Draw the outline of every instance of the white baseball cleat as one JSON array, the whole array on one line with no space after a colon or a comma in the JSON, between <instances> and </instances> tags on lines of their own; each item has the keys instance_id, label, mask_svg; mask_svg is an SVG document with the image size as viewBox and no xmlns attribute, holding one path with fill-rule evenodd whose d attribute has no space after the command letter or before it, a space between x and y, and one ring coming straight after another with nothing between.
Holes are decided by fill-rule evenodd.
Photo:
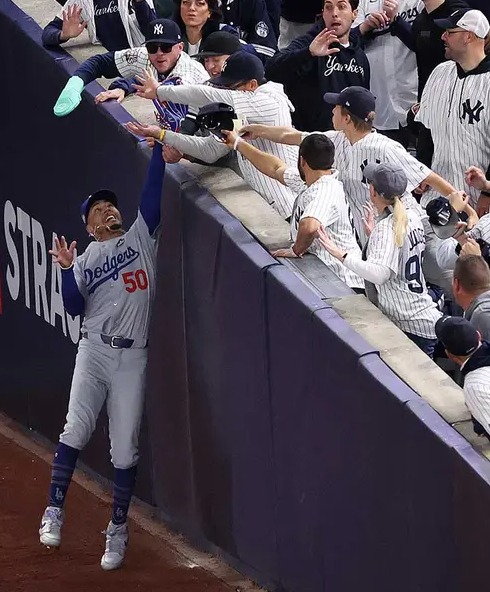
<instances>
[{"instance_id":1,"label":"white baseball cleat","mask_svg":"<svg viewBox=\"0 0 490 592\"><path fill-rule=\"evenodd\" d=\"M123 563L129 537L127 524L115 525L110 521L106 531L106 543L105 552L101 559L101 567L105 570L113 570L119 568Z\"/></svg>"},{"instance_id":2,"label":"white baseball cleat","mask_svg":"<svg viewBox=\"0 0 490 592\"><path fill-rule=\"evenodd\" d=\"M45 511L41 520L41 523L39 531L40 539L40 543L48 547L59 547L61 543L61 526L62 528L64 514L62 509L57 507L48 506Z\"/></svg>"}]
</instances>

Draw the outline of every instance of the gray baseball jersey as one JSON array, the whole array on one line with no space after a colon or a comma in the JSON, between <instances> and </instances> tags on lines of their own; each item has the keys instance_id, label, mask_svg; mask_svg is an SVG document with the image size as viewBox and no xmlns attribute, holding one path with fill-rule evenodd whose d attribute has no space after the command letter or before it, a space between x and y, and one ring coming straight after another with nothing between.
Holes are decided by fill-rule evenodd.
<instances>
[{"instance_id":1,"label":"gray baseball jersey","mask_svg":"<svg viewBox=\"0 0 490 592\"><path fill-rule=\"evenodd\" d=\"M287 168L284 174L284 180L286 184L297 196L294 205L290 224L291 232L291 238L295 241L297 237L299 225L303 218L313 218L317 220L327 229L330 236L337 246L345 251L361 253L355 237L352 220L342 184L338 179L338 171L333 171L331 175L325 175L308 187L303 181L297 168ZM318 239L315 239L308 250L321 260L341 279L351 288L364 288L364 280L348 269L323 248Z\"/></svg>"},{"instance_id":2,"label":"gray baseball jersey","mask_svg":"<svg viewBox=\"0 0 490 592\"><path fill-rule=\"evenodd\" d=\"M367 261L390 268L391 276L389 280L383 284L376 286L378 297L378 306L402 331L430 339L435 339L435 324L442 315L428 294L422 267L422 260L425 247L424 230L422 223L418 215L411 210L407 210L408 224L406 237L402 246L398 247L395 242L392 214L380 220L375 226L367 244Z\"/></svg>"},{"instance_id":3,"label":"gray baseball jersey","mask_svg":"<svg viewBox=\"0 0 490 592\"><path fill-rule=\"evenodd\" d=\"M150 306L154 296L155 286L155 266L157 243L156 235L151 236L142 215L138 213L137 219L123 236L100 242L92 242L81 256L77 257L74 268L75 276L79 290L85 300L85 312L81 333L117 335L134 340L142 345L148 340L148 334Z\"/></svg>"},{"instance_id":4,"label":"gray baseball jersey","mask_svg":"<svg viewBox=\"0 0 490 592\"><path fill-rule=\"evenodd\" d=\"M398 129L399 124L406 125L407 112L417 101L417 90L418 86L417 67L415 54L396 36L391 34L390 27L383 29L371 32L366 44L365 51L371 66L370 90L376 97L376 114L375 125L377 129L387 130ZM398 5L398 17L407 23L412 23L424 7L422 0L399 0ZM358 14L354 26L360 25L372 12L382 12L384 8L384 0L359 0Z\"/></svg>"},{"instance_id":5,"label":"gray baseball jersey","mask_svg":"<svg viewBox=\"0 0 490 592\"><path fill-rule=\"evenodd\" d=\"M409 193L430 175L431 170L408 153L401 144L385 136L374 131L352 145L343 132L330 131L324 133L331 139L335 147L335 167L339 172L339 178L343 184L346 196L352 212L355 228L362 246L366 244L367 238L362 221L364 215L363 206L369 199L369 187L363 173L365 167L369 164L391 163L400 167L405 171L408 181L407 192L404 198L405 205L409 205L411 201L415 202ZM416 203L409 209L416 209Z\"/></svg>"},{"instance_id":6,"label":"gray baseball jersey","mask_svg":"<svg viewBox=\"0 0 490 592\"><path fill-rule=\"evenodd\" d=\"M490 127L490 70L487 66L482 72L475 71L462 76L460 67L452 60L438 65L432 73L424 89L416 119L431 131L434 147L432 169L458 189L465 189L470 197L470 203L474 206L479 196L479 191L465 185L464 172L469 166L474 165L486 171L490 163L490 135L488 131ZM421 202L424 208L430 200L438 195L431 191L423 195Z\"/></svg>"}]
</instances>

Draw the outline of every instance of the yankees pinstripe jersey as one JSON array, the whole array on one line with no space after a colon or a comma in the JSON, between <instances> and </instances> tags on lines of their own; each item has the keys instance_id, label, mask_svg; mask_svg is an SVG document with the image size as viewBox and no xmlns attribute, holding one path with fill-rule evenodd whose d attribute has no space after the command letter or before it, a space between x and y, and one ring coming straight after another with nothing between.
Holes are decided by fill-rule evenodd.
<instances>
[{"instance_id":1,"label":"yankees pinstripe jersey","mask_svg":"<svg viewBox=\"0 0 490 592\"><path fill-rule=\"evenodd\" d=\"M417 90L418 84L416 56L398 37L392 34L389 26L383 29L374 31L367 36L365 51L371 66L370 90L376 97L376 115L375 124L376 128L384 130L398 129L399 124L406 125L406 118L407 112L417 101ZM398 18L411 24L424 7L422 0L400 0L398 4ZM354 26L360 25L372 12L383 12L384 0L360 0L357 17Z\"/></svg>"},{"instance_id":2,"label":"yankees pinstripe jersey","mask_svg":"<svg viewBox=\"0 0 490 592\"><path fill-rule=\"evenodd\" d=\"M210 85L166 86L160 86L158 90L158 97L160 101L170 101L187 104L199 108L210 103L219 102L226 103L233 106L237 117L250 124L263 124L271 126L291 126L291 112L293 108L284 92L282 85L268 81L253 92L218 88ZM290 189L261 173L246 159L238 152L238 163L246 181L254 189L285 218L291 215L294 200L294 196ZM298 148L277 143L262 139L249 142L262 151L278 157L288 166L297 166ZM178 148L177 144L172 144Z\"/></svg>"},{"instance_id":3,"label":"yankees pinstripe jersey","mask_svg":"<svg viewBox=\"0 0 490 592\"><path fill-rule=\"evenodd\" d=\"M369 164L391 163L399 166L405 171L408 180L407 193L404 200L406 206L410 201L409 193L423 181L427 178L431 171L407 152L402 145L381 134L374 131L353 144L351 144L343 132L330 131L324 133L333 141L335 148L335 167L339 172L339 178L343 183L346 196L352 212L355 229L363 247L368 239L362 223L363 211L363 206L369 199L369 185L363 174L365 167Z\"/></svg>"},{"instance_id":4,"label":"yankees pinstripe jersey","mask_svg":"<svg viewBox=\"0 0 490 592\"><path fill-rule=\"evenodd\" d=\"M479 196L479 191L465 185L464 172L467 167L474 165L486 171L490 163L490 135L488 131L490 127L490 61L487 57L476 69L468 73L464 73L460 66L452 61L443 63L436 67L425 86L416 120L420 122L431 131L434 147L432 170L440 175L458 189L465 189L470 196L470 203L474 206ZM425 207L430 200L438 196L431 190L422 197L421 203Z\"/></svg>"},{"instance_id":5,"label":"yankees pinstripe jersey","mask_svg":"<svg viewBox=\"0 0 490 592\"><path fill-rule=\"evenodd\" d=\"M382 285L376 285L379 307L402 331L430 339L436 339L435 324L442 314L437 308L428 293L422 269L422 261L425 245L423 224L415 212L407 209L408 224L406 237L402 246L398 247L395 242L392 214L380 220L375 226L367 244L367 261L390 268L391 274L390 279Z\"/></svg>"},{"instance_id":6,"label":"yankees pinstripe jersey","mask_svg":"<svg viewBox=\"0 0 490 592\"><path fill-rule=\"evenodd\" d=\"M291 167L284 172L284 182L297 196L294 205L290 226L293 242L297 238L300 221L305 218L315 218L326 228L330 236L338 247L350 252L356 252L360 258L361 253L355 237L348 205L344 193L342 184L338 179L338 172L333 170L331 175L325 175L308 187L303 181L297 168ZM318 239L315 239L308 250L321 260L341 279L351 288L364 288L364 280L348 269L322 247Z\"/></svg>"},{"instance_id":7,"label":"yankees pinstripe jersey","mask_svg":"<svg viewBox=\"0 0 490 592\"><path fill-rule=\"evenodd\" d=\"M484 428L490 435L490 366L485 366L471 371L465 376L464 383L464 392L466 404L471 414Z\"/></svg>"},{"instance_id":8,"label":"yankees pinstripe jersey","mask_svg":"<svg viewBox=\"0 0 490 592\"><path fill-rule=\"evenodd\" d=\"M114 52L114 59L116 67L122 77L126 78L130 78L138 75L142 76L146 70L150 70L156 78L159 78L159 74L151 64L146 47L142 46L136 48L118 51ZM165 77L179 77L184 84L200 84L210 79L209 75L201 64L189 57L186 53L182 52L175 66Z\"/></svg>"}]
</instances>

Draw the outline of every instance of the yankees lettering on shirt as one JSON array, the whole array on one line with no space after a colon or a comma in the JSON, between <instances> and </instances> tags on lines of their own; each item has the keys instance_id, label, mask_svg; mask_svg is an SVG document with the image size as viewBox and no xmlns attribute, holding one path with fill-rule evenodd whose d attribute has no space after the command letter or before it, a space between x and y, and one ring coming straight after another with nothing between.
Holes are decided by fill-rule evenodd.
<instances>
[{"instance_id":1,"label":"yankees lettering on shirt","mask_svg":"<svg viewBox=\"0 0 490 592\"><path fill-rule=\"evenodd\" d=\"M444 62L436 67L429 78L422 94L419 111L416 116L416 120L421 122L431 133L434 146L431 168L455 187L466 191L470 197L470 204L474 206L479 197L479 190L466 185L463 172L470 166L474 165L486 171L490 162L490 86L490 60L487 56L478 67L467 73L463 73L461 68L453 61ZM438 196L431 190L422 196L421 204L425 207L429 201Z\"/></svg>"},{"instance_id":2,"label":"yankees lettering on shirt","mask_svg":"<svg viewBox=\"0 0 490 592\"><path fill-rule=\"evenodd\" d=\"M327 58L326 62L326 66L324 72L324 76L329 77L335 72L340 72L355 73L364 76L365 72L363 67L357 63L353 57L349 63L340 63L338 60L336 55L332 55Z\"/></svg>"},{"instance_id":3,"label":"yankees lettering on shirt","mask_svg":"<svg viewBox=\"0 0 490 592\"><path fill-rule=\"evenodd\" d=\"M55 328L62 331L64 336L70 338L73 343L78 343L80 327L80 317L71 317L64 309L61 290L61 270L58 264L53 263L47 250L55 248L54 239L56 235L51 231L51 244L46 244L46 232L41 223L20 207L15 207L10 200L6 200L3 209L3 227L8 256L0 262L6 265L5 273L7 289L3 295L4 314L8 314L8 306L5 300L7 295L14 301L21 303L28 309L33 309L36 315Z\"/></svg>"},{"instance_id":4,"label":"yankees lettering on shirt","mask_svg":"<svg viewBox=\"0 0 490 592\"><path fill-rule=\"evenodd\" d=\"M94 7L94 13L95 17L111 14L119 12L118 3L114 0L110 0L109 5L101 7L97 2Z\"/></svg>"},{"instance_id":5,"label":"yankees lettering on shirt","mask_svg":"<svg viewBox=\"0 0 490 592\"><path fill-rule=\"evenodd\" d=\"M107 281L112 279L114 281L118 279L120 271L135 261L141 254L130 246L129 245L126 250L110 257L106 256L104 263L100 266L96 266L93 270L89 268L84 268L84 274L87 287L89 294L94 293L95 289Z\"/></svg>"}]
</instances>

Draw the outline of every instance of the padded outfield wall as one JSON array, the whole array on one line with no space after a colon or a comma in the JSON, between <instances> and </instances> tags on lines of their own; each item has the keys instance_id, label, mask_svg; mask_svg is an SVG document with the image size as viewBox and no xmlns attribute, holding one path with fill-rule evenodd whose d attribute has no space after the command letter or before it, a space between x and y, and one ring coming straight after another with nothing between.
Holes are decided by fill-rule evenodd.
<instances>
[{"instance_id":1,"label":"padded outfield wall","mask_svg":"<svg viewBox=\"0 0 490 592\"><path fill-rule=\"evenodd\" d=\"M167 169L163 199L163 229L158 261L158 287L152 323L146 411L137 495L156 506L164 519L198 545L221 554L245 573L274 589L298 592L349 592L360 589L370 592L463 592L486 583L490 493L489 463L388 369L376 352L294 274L271 257L250 234L178 165ZM0 409L24 425L55 442L63 422L80 323L63 313L59 273L47 254L54 232L78 240L82 249L88 244L78 213L81 199L96 188L110 187L119 194L124 218L134 218L148 160L148 152L120 126L130 118L121 106L93 106L98 84L90 85L78 110L66 119L55 119L51 108L76 63L64 52L50 53L41 47L39 27L7 0L0 0L0 42L6 84L0 97L2 142L0 201L0 340ZM82 458L86 464L102 476L110 477L105 417Z\"/></svg>"}]
</instances>

